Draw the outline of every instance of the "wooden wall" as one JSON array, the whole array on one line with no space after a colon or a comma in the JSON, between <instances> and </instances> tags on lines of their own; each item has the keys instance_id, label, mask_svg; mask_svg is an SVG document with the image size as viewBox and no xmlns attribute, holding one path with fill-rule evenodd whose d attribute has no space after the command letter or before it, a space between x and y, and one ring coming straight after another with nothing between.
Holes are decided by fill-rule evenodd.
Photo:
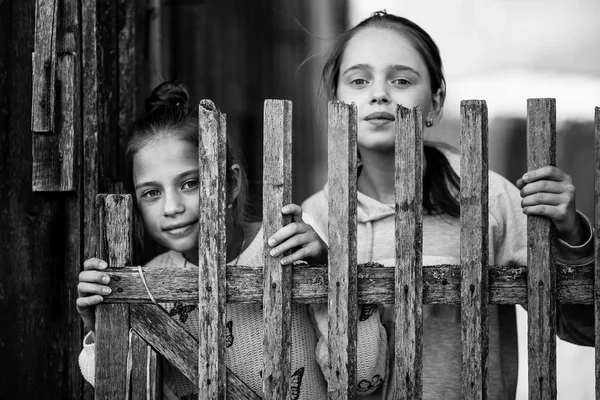
<instances>
[{"instance_id":1,"label":"wooden wall","mask_svg":"<svg viewBox=\"0 0 600 400\"><path fill-rule=\"evenodd\" d=\"M179 79L190 86L193 101L210 97L228 115L230 128L235 130L240 146L248 161L253 193L260 194L262 147L262 106L264 98L285 98L294 101L294 200L299 202L323 184L326 168L325 122L320 125L316 95L320 55L337 29L343 27L347 14L345 0L184 1L164 0L55 1L58 19L56 50L74 59L72 102L73 106L75 188L67 192L32 191L32 56L35 40L36 0L0 0L0 225L0 369L0 398L89 399L92 395L89 385L83 385L77 362L83 334L75 307L77 275L85 258L95 255L96 230L94 196L99 192L118 192L122 190L123 170L122 150L130 123L141 111L143 100L160 78ZM60 132L65 121L59 100L56 129ZM57 79L57 89L64 83ZM322 110L320 120L326 121Z\"/></svg>"}]
</instances>

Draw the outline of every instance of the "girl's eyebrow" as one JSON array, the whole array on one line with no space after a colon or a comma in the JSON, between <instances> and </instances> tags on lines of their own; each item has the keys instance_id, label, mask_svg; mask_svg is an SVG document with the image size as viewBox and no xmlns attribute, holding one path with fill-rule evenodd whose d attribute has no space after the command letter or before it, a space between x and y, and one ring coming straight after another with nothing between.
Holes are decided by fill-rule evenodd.
<instances>
[{"instance_id":1,"label":"girl's eyebrow","mask_svg":"<svg viewBox=\"0 0 600 400\"><path fill-rule=\"evenodd\" d=\"M198 174L198 169L193 169L186 171L179 174L174 179L178 180L186 178L190 176L197 176ZM142 182L138 183L135 187L135 190L137 190L144 187L157 186L161 185L158 182L154 181L145 181L147 182Z\"/></svg>"},{"instance_id":2,"label":"girl's eyebrow","mask_svg":"<svg viewBox=\"0 0 600 400\"><path fill-rule=\"evenodd\" d=\"M411 72L415 74L420 77L420 74L414 69L410 67L405 65L395 64L390 64L384 69L388 72ZM344 71L342 75L344 75L355 70L362 70L373 71L374 67L369 64L357 64L348 68Z\"/></svg>"}]
</instances>

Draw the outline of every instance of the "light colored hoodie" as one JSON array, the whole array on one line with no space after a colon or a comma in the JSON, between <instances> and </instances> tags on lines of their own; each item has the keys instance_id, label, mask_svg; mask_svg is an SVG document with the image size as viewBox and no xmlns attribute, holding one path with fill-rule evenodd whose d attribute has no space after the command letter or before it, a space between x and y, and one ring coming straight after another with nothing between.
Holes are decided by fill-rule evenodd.
<instances>
[{"instance_id":1,"label":"light colored hoodie","mask_svg":"<svg viewBox=\"0 0 600 400\"><path fill-rule=\"evenodd\" d=\"M423 399L461 399L461 314L459 305L424 305L423 313ZM526 216L521 212L519 190L502 176L490 171L489 176L489 261L491 265L527 265ZM515 399L518 365L516 315L515 306L505 305L489 305L489 312L488 399ZM358 191L357 202L357 240L358 262L381 261L386 265L393 265L395 254L395 208L393 204L384 204ZM460 264L460 219L442 215L429 215L423 213L423 265ZM563 339L577 344L594 346L593 306L561 306L557 315L557 334ZM593 245L591 225L583 215L579 214L587 226L590 234L586 242L580 246L572 246L561 240L557 240L557 262L573 265L582 265L593 261ZM302 204L303 210L314 218L323 234L327 235L328 207L328 189L327 184L323 190L313 195ZM390 343L389 356L393 359L393 308L386 305L383 319L387 326ZM456 154L444 151L452 166L459 175L460 158ZM390 398L395 389L391 386L387 393ZM392 376L393 371L386 376Z\"/></svg>"}]
</instances>

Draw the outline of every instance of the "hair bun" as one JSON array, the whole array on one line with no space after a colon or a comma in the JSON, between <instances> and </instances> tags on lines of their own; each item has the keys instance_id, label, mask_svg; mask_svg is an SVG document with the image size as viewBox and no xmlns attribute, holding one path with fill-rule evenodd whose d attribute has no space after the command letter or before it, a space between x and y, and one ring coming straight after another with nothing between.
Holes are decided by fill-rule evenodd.
<instances>
[{"instance_id":1,"label":"hair bun","mask_svg":"<svg viewBox=\"0 0 600 400\"><path fill-rule=\"evenodd\" d=\"M171 110L180 108L184 109L187 108L187 104L189 99L189 95L187 90L183 84L177 83L170 81L166 81L157 86L146 100L145 106L147 114L160 110Z\"/></svg>"}]
</instances>

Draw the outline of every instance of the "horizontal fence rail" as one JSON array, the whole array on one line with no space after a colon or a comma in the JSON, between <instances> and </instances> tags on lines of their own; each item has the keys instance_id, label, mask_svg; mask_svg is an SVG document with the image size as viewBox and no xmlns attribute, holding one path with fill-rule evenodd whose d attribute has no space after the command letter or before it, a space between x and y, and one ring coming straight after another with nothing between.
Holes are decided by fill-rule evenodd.
<instances>
[{"instance_id":1,"label":"horizontal fence rail","mask_svg":"<svg viewBox=\"0 0 600 400\"><path fill-rule=\"evenodd\" d=\"M394 304L396 320L392 334L394 338L388 381L398 399L423 397L423 304L452 304L461 306L462 342L462 397L466 399L487 399L488 304L521 304L528 308L529 346L529 399L556 399L556 307L560 304L595 304L596 327L596 397L600 400L600 341L600 316L599 239L595 238L596 264L581 266L562 265L555 262L552 225L544 218L528 217L528 266L489 265L488 242L488 130L486 101L479 100L461 101L461 265L423 265L422 189L423 157L422 115L419 109L398 108L396 115L396 259L394 265L356 264L356 215L357 129L356 106L333 101L329 106L329 263L321 265L296 265L284 268L265 251L263 266L225 266L225 188L226 120L210 101L201 101L199 126L200 142L199 157L201 181L201 232L199 240L199 271L143 268L143 278L137 266L132 266L132 197L125 195L98 195L100 256L108 260L112 292L98 308L96 398L122 398L130 393L144 393L150 398L160 392L161 372L157 358L162 357L199 385L202 398L277 399L290 397L290 362L291 302L329 304L329 354L328 399L356 398L357 304ZM279 210L291 200L291 131L292 103L280 100L265 101L264 154L264 241L291 220ZM226 303L262 303L264 324L262 393L255 393L225 365L224 318ZM528 100L528 169L554 164L556 155L555 103L552 99ZM156 302L199 303L200 342L150 300L149 291ZM600 108L595 109L596 180L596 215L600 216ZM134 363L129 376L127 369L128 350Z\"/></svg>"}]
</instances>

